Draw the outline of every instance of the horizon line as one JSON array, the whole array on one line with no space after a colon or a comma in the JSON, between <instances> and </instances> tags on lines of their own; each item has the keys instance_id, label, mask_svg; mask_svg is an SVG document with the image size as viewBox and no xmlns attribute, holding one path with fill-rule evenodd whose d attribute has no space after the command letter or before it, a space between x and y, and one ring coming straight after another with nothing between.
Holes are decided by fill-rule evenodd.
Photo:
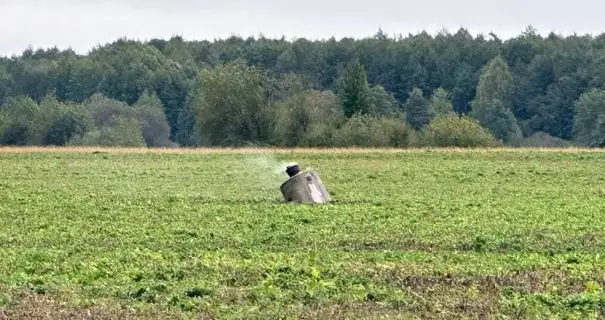
<instances>
[{"instance_id":1,"label":"horizon line","mask_svg":"<svg viewBox=\"0 0 605 320\"><path fill-rule=\"evenodd\" d=\"M282 34L269 36L264 32L259 32L255 35L251 34L245 36L237 32L231 32L227 35L216 36L211 39L208 37L187 37L180 33L173 33L169 36L130 37L125 35L115 37L114 40L99 41L96 45L90 45L85 49L78 50L74 49L72 45L63 46L57 45L37 45L29 44L19 52L4 53L0 52L0 58L10 59L22 57L26 51L34 51L56 49L60 51L72 51L78 55L87 55L96 49L116 42L122 40L148 43L152 40L161 40L168 41L174 38L180 38L187 42L215 42L224 41L234 37L244 39L254 39L283 40L287 42L294 42L301 39L316 42L323 42L332 40L339 41L347 39L351 39L356 41L370 39L376 36L378 32L382 31L389 40L405 40L411 37L417 36L425 33L433 37L443 34L453 35L464 29L475 39L481 37L494 39L495 38L504 42L521 37L529 32L541 37L547 37L553 34L559 37L567 37L574 36L587 37L585 36L593 37L605 34L605 30L581 33L577 31L564 32L552 30L544 32L538 32L536 28L530 24L517 33L507 36L503 36L494 31L479 31L473 32L470 28L461 26L455 29L443 27L429 32L426 28L413 32L409 31L404 34L403 32L388 32L384 30L379 26L372 34L360 35L338 36L334 35L318 37L312 37Z\"/></svg>"}]
</instances>

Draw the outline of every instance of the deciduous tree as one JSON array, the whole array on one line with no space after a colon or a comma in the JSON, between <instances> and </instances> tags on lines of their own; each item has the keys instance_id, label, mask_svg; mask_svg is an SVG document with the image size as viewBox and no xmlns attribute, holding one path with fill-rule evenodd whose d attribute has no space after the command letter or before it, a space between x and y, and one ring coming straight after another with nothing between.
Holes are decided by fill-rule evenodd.
<instances>
[{"instance_id":1,"label":"deciduous tree","mask_svg":"<svg viewBox=\"0 0 605 320\"><path fill-rule=\"evenodd\" d=\"M428 107L428 103L424 97L422 90L418 88L414 88L410 95L408 100L405 105L405 113L407 122L416 130L420 130L425 125L429 122L430 118Z\"/></svg>"}]
</instances>

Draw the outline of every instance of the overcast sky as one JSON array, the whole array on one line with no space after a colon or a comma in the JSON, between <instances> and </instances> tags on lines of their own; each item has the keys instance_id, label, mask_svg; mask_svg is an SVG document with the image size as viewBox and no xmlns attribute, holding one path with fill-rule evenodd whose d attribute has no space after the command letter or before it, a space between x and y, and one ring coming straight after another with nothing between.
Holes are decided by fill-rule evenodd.
<instances>
[{"instance_id":1,"label":"overcast sky","mask_svg":"<svg viewBox=\"0 0 605 320\"><path fill-rule=\"evenodd\" d=\"M464 26L474 34L493 32L503 38L517 35L528 25L533 25L542 33L553 31L563 34L576 32L598 34L605 30L601 17L605 9L605 0L577 0L573 1L555 0L419 0L415 1L379 0L368 1L352 0L255 0L198 0L120 0L0 0L0 55L19 54L30 45L34 48L56 46L62 49L69 47L80 53L85 53L95 45L110 42L122 37L146 40L153 38L168 38L174 35L180 35L187 39L206 39L223 38L233 34L244 36L263 34L269 37L304 37L313 39L335 37L363 37L373 35L380 27L389 34L409 34L425 30L432 33L444 28L452 32Z\"/></svg>"}]
</instances>

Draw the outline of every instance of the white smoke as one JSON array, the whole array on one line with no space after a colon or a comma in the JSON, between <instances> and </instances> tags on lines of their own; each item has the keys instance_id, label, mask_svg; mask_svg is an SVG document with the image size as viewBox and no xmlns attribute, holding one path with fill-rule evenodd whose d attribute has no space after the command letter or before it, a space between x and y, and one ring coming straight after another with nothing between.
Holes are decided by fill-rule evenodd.
<instances>
[{"instance_id":1,"label":"white smoke","mask_svg":"<svg viewBox=\"0 0 605 320\"><path fill-rule=\"evenodd\" d=\"M248 174L244 175L258 187L261 182L263 190L267 188L276 190L279 194L279 186L289 178L286 172L287 167L297 163L293 161L284 161L277 159L275 155L270 153L261 153L259 154L245 154L242 162L242 166L241 170L245 170Z\"/></svg>"}]
</instances>

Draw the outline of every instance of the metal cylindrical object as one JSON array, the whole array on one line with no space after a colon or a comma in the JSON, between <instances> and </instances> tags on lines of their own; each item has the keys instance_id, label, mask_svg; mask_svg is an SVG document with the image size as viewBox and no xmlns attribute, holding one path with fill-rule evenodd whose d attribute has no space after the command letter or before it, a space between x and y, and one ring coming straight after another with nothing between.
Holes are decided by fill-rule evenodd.
<instances>
[{"instance_id":1,"label":"metal cylindrical object","mask_svg":"<svg viewBox=\"0 0 605 320\"><path fill-rule=\"evenodd\" d=\"M286 202L293 202L307 204L315 204L326 203L332 200L319 176L315 171L301 171L297 164L289 167L286 170L290 178L281 185L280 188Z\"/></svg>"}]
</instances>

